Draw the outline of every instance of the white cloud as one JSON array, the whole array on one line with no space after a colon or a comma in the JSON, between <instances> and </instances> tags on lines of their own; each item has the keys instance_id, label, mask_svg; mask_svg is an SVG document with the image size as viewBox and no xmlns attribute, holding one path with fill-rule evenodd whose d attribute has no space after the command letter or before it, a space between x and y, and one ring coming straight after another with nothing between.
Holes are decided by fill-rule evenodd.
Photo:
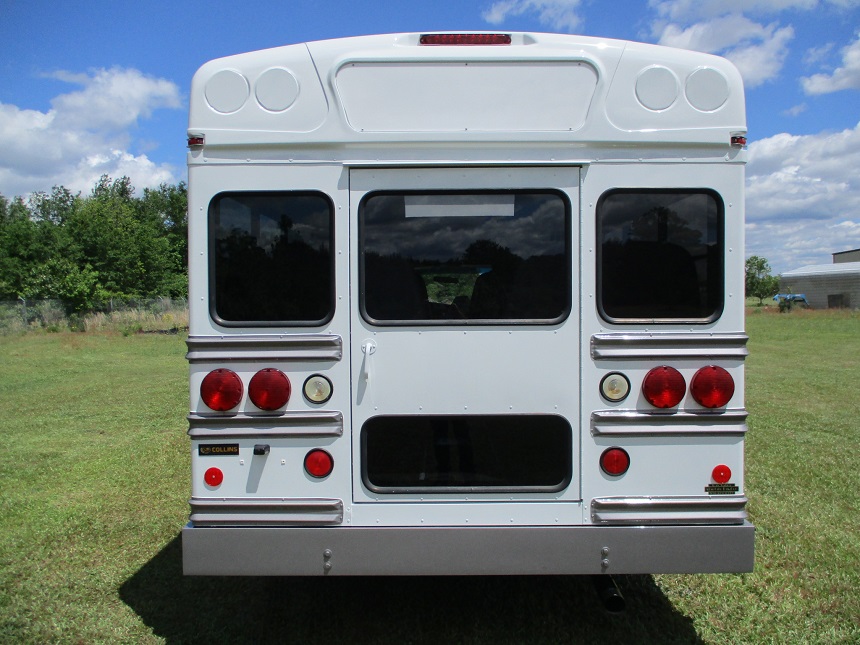
<instances>
[{"instance_id":1,"label":"white cloud","mask_svg":"<svg viewBox=\"0 0 860 645\"><path fill-rule=\"evenodd\" d=\"M8 197L49 190L55 185L63 185L74 191L89 191L102 173L117 177L127 174L137 188L176 181L175 170L167 164L156 165L144 154L134 155L127 150L131 145L131 132L141 119L149 118L155 110L181 108L179 88L170 81L149 77L134 69L93 70L90 74L53 73L51 77L81 86L80 90L56 96L51 102L51 110L43 112L0 103L0 192Z\"/></svg>"},{"instance_id":2,"label":"white cloud","mask_svg":"<svg viewBox=\"0 0 860 645\"><path fill-rule=\"evenodd\" d=\"M732 14L683 28L676 24L665 25L659 37L659 44L711 53L719 53L733 62L741 73L748 88L755 87L778 76L788 52L788 45L795 35L792 27L780 27L775 23L765 26L750 20L739 14Z\"/></svg>"},{"instance_id":3,"label":"white cloud","mask_svg":"<svg viewBox=\"0 0 860 645\"><path fill-rule=\"evenodd\" d=\"M801 83L806 94L813 95L829 93L847 89L860 89L860 33L858 33L855 41L842 49L842 65L834 70L832 74L816 74L810 77L801 78Z\"/></svg>"},{"instance_id":4,"label":"white cloud","mask_svg":"<svg viewBox=\"0 0 860 645\"><path fill-rule=\"evenodd\" d=\"M582 0L498 0L492 4L490 8L482 13L483 19L493 25L499 25L509 17L519 16L527 13L532 14L537 14L540 23L556 31L573 32L581 26L582 20L578 11Z\"/></svg>"},{"instance_id":5,"label":"white cloud","mask_svg":"<svg viewBox=\"0 0 860 645\"><path fill-rule=\"evenodd\" d=\"M848 8L860 5L860 0L649 0L649 6L657 11L658 15L665 20L687 22L695 20L713 18L732 13L756 15L765 14L771 14L786 10L813 10L825 5L832 4L839 8Z\"/></svg>"},{"instance_id":6,"label":"white cloud","mask_svg":"<svg viewBox=\"0 0 860 645\"><path fill-rule=\"evenodd\" d=\"M854 128L839 132L800 136L782 133L750 144L747 171L747 253L767 257L776 271L784 271L808 264L828 263L833 252L860 247L860 182L855 171L860 164L860 123Z\"/></svg>"},{"instance_id":7,"label":"white cloud","mask_svg":"<svg viewBox=\"0 0 860 645\"><path fill-rule=\"evenodd\" d=\"M779 75L788 52L788 44L794 37L794 30L790 26L776 29L775 25L771 25L765 29L765 35L760 42L754 43L744 42L722 54L733 62L741 73L746 87L752 88L774 79Z\"/></svg>"}]
</instances>

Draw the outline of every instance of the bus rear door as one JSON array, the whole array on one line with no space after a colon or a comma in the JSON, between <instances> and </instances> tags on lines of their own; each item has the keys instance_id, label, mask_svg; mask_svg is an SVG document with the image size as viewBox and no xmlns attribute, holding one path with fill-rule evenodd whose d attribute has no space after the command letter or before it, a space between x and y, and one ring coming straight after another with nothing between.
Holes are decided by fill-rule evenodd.
<instances>
[{"instance_id":1,"label":"bus rear door","mask_svg":"<svg viewBox=\"0 0 860 645\"><path fill-rule=\"evenodd\" d=\"M354 168L350 169L351 329L350 349L353 390L353 525L515 525L581 524L579 448L579 169L575 167L466 167L462 168Z\"/></svg>"}]
</instances>

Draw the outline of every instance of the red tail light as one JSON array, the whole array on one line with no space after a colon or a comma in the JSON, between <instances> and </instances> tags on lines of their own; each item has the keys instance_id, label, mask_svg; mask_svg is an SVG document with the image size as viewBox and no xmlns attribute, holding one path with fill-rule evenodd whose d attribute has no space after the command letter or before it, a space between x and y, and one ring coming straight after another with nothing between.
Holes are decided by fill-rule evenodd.
<instances>
[{"instance_id":1,"label":"red tail light","mask_svg":"<svg viewBox=\"0 0 860 645\"><path fill-rule=\"evenodd\" d=\"M690 391L693 397L700 405L709 408L725 407L734 394L735 387L733 379L726 370L718 366L711 365L698 370L691 381Z\"/></svg>"},{"instance_id":2,"label":"red tail light","mask_svg":"<svg viewBox=\"0 0 860 645\"><path fill-rule=\"evenodd\" d=\"M650 370L643 381L642 389L644 397L652 405L658 408L669 408L677 406L683 398L686 391L686 383L684 378L677 369L667 366L660 366Z\"/></svg>"},{"instance_id":3,"label":"red tail light","mask_svg":"<svg viewBox=\"0 0 860 645\"><path fill-rule=\"evenodd\" d=\"M228 369L220 368L211 372L204 377L200 390L201 396L205 404L211 409L217 411L224 411L229 410L238 405L241 400L243 392L243 383L236 373Z\"/></svg>"},{"instance_id":4,"label":"red tail light","mask_svg":"<svg viewBox=\"0 0 860 645\"><path fill-rule=\"evenodd\" d=\"M422 34L419 41L421 45L510 45L512 41L510 34L468 33L462 33L458 34Z\"/></svg>"},{"instance_id":5,"label":"red tail light","mask_svg":"<svg viewBox=\"0 0 860 645\"><path fill-rule=\"evenodd\" d=\"M603 452L600 458L600 467L607 475L614 476L620 476L627 472L630 465L630 459L628 453L622 448L615 447L607 449Z\"/></svg>"},{"instance_id":6,"label":"red tail light","mask_svg":"<svg viewBox=\"0 0 860 645\"><path fill-rule=\"evenodd\" d=\"M332 456L324 450L320 449L314 449L307 454L304 461L304 466L307 473L314 478L322 478L326 477L332 472L334 463Z\"/></svg>"},{"instance_id":7,"label":"red tail light","mask_svg":"<svg viewBox=\"0 0 860 645\"><path fill-rule=\"evenodd\" d=\"M252 378L249 384L249 398L259 409L270 411L280 408L288 402L291 394L291 385L287 376L279 370L272 368L266 368L257 372Z\"/></svg>"}]
</instances>

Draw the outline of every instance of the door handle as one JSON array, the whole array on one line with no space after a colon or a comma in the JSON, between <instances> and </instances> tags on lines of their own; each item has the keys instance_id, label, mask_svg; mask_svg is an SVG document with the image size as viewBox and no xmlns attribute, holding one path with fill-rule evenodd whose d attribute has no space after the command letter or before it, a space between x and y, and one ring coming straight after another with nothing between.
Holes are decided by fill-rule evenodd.
<instances>
[{"instance_id":1,"label":"door handle","mask_svg":"<svg viewBox=\"0 0 860 645\"><path fill-rule=\"evenodd\" d=\"M361 346L361 350L365 355L363 363L362 374L365 381L369 382L371 374L371 357L376 352L377 346L374 340L369 339L364 341Z\"/></svg>"}]
</instances>

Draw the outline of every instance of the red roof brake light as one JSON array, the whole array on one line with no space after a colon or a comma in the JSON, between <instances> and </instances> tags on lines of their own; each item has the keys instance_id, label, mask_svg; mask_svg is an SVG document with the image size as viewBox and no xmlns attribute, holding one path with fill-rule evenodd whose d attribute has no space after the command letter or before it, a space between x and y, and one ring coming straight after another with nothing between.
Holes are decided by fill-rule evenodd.
<instances>
[{"instance_id":1,"label":"red roof brake light","mask_svg":"<svg viewBox=\"0 0 860 645\"><path fill-rule=\"evenodd\" d=\"M443 45L464 46L487 45L511 45L512 40L510 34L485 33L448 33L446 34L421 34L419 42L422 45Z\"/></svg>"}]
</instances>

